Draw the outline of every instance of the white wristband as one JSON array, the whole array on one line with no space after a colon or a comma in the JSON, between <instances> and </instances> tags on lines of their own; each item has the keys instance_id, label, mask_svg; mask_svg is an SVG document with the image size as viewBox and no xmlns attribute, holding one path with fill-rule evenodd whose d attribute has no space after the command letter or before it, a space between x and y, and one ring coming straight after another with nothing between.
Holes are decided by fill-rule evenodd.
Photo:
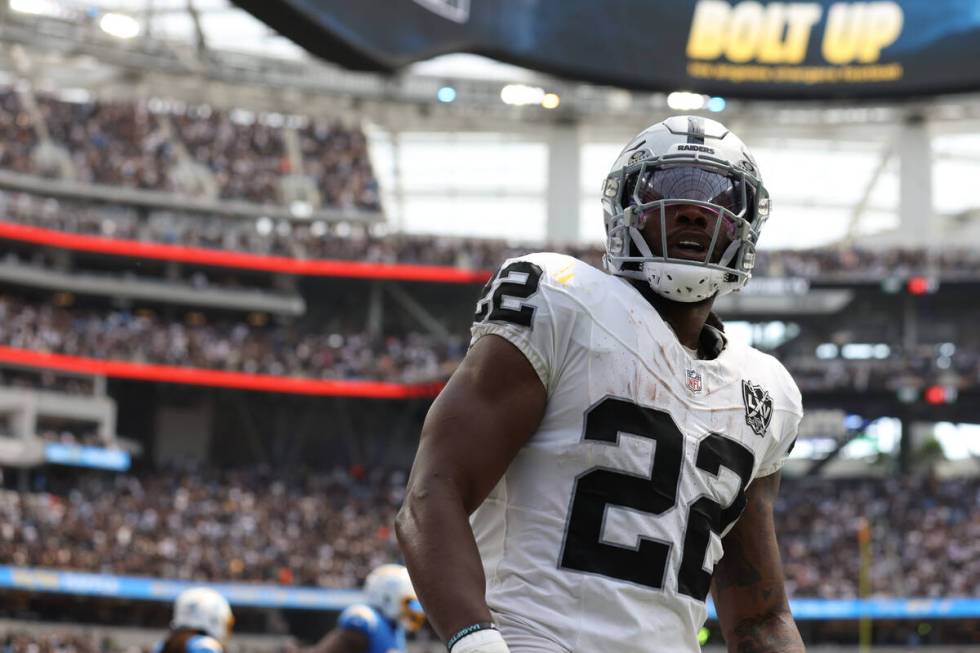
<instances>
[{"instance_id":1,"label":"white wristband","mask_svg":"<svg viewBox=\"0 0 980 653\"><path fill-rule=\"evenodd\" d=\"M467 635L456 642L451 649L451 653L509 653L509 650L499 631L490 629L485 629Z\"/></svg>"}]
</instances>

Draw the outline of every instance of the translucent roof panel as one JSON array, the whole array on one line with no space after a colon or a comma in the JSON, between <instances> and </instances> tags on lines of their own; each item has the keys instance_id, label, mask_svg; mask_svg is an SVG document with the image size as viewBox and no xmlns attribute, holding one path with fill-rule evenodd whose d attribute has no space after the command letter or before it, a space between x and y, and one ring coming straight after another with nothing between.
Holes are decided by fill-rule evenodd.
<instances>
[{"instance_id":1,"label":"translucent roof panel","mask_svg":"<svg viewBox=\"0 0 980 653\"><path fill-rule=\"evenodd\" d=\"M298 59L307 57L305 51L276 33L263 23L227 0L190 0L200 18L201 28L208 46L213 49L245 52L281 58ZM196 42L196 31L193 19L188 9L188 0L58 0L60 5L83 11L95 8L127 14L140 21L142 34L148 33L157 38L190 42Z\"/></svg>"},{"instance_id":2,"label":"translucent roof panel","mask_svg":"<svg viewBox=\"0 0 980 653\"><path fill-rule=\"evenodd\" d=\"M939 213L956 214L971 210L980 209L980 196L975 188L980 177L980 133L968 134L950 134L938 136L933 139L933 181L934 205Z\"/></svg>"},{"instance_id":3,"label":"translucent roof panel","mask_svg":"<svg viewBox=\"0 0 980 653\"><path fill-rule=\"evenodd\" d=\"M863 200L864 207L857 216L854 235L872 233L897 226L898 184L898 167L894 157L889 157L882 168L882 159L887 151L884 145L800 139L766 143L753 149L773 200L774 213L760 240L760 248L805 248L834 243L846 236ZM605 235L598 194L599 186L622 147L623 143L589 143L582 147L581 186L582 190L580 235L585 240L601 240Z\"/></svg>"}]
</instances>

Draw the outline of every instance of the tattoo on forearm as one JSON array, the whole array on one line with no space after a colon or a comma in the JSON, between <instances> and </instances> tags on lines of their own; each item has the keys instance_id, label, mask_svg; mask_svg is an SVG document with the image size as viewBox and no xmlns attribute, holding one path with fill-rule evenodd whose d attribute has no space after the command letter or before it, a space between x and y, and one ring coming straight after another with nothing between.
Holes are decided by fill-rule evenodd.
<instances>
[{"instance_id":1,"label":"tattoo on forearm","mask_svg":"<svg viewBox=\"0 0 980 653\"><path fill-rule=\"evenodd\" d=\"M803 653L805 648L798 630L791 616L787 611L755 618L742 620L734 629L734 641L729 643L729 651L737 653Z\"/></svg>"}]
</instances>

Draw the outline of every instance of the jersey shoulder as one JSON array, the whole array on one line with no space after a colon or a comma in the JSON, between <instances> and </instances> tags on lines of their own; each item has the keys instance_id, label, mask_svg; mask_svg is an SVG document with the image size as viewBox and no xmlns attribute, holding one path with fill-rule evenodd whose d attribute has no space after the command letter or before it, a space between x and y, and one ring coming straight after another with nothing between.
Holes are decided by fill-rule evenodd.
<instances>
[{"instance_id":1,"label":"jersey shoulder","mask_svg":"<svg viewBox=\"0 0 980 653\"><path fill-rule=\"evenodd\" d=\"M612 279L612 276L573 256L555 252L536 252L509 259L504 264L504 268L512 262L525 261L539 267L542 272L542 280L549 285L560 287L579 287L600 284Z\"/></svg>"},{"instance_id":2,"label":"jersey shoulder","mask_svg":"<svg viewBox=\"0 0 980 653\"><path fill-rule=\"evenodd\" d=\"M622 281L602 270L598 269L579 259L569 255L552 252L538 252L511 259L505 262L500 270L504 270L515 263L534 266L534 273L539 274L539 285L550 290L550 295L565 294L573 304L577 304L584 308L591 308L601 301L609 299L609 295L620 292L623 285Z\"/></svg>"},{"instance_id":3,"label":"jersey shoulder","mask_svg":"<svg viewBox=\"0 0 980 653\"><path fill-rule=\"evenodd\" d=\"M343 629L352 630L371 636L377 632L381 624L381 619L377 612L368 605L360 604L355 604L348 607L343 611L338 619L337 626Z\"/></svg>"},{"instance_id":4,"label":"jersey shoulder","mask_svg":"<svg viewBox=\"0 0 980 653\"><path fill-rule=\"evenodd\" d=\"M802 395L794 379L782 363L774 356L749 345L733 343L729 341L729 346L733 348L740 360L739 366L742 372L743 379L746 383L760 387L772 396L776 406L800 415L803 414Z\"/></svg>"},{"instance_id":5,"label":"jersey shoulder","mask_svg":"<svg viewBox=\"0 0 980 653\"><path fill-rule=\"evenodd\" d=\"M224 649L219 641L209 636L203 635L197 635L187 640L185 646L187 653L221 653Z\"/></svg>"}]
</instances>

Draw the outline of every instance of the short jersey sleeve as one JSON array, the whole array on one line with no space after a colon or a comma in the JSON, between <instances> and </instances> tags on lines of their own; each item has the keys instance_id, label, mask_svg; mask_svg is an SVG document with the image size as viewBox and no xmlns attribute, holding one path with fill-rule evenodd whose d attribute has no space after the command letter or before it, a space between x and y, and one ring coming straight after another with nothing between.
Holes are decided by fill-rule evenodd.
<instances>
[{"instance_id":1,"label":"short jersey sleeve","mask_svg":"<svg viewBox=\"0 0 980 653\"><path fill-rule=\"evenodd\" d=\"M783 466L796 443L800 424L803 416L802 399L800 392L795 382L782 365L777 362L778 375L782 380L779 386L779 399L774 407L778 413L773 421L773 439L766 451L756 476L761 477L770 475L780 470Z\"/></svg>"},{"instance_id":2,"label":"short jersey sleeve","mask_svg":"<svg viewBox=\"0 0 980 653\"><path fill-rule=\"evenodd\" d=\"M338 619L337 626L342 629L359 632L369 637L373 636L379 625L379 617L369 606L357 604L348 607L343 611Z\"/></svg>"},{"instance_id":3,"label":"short jersey sleeve","mask_svg":"<svg viewBox=\"0 0 980 653\"><path fill-rule=\"evenodd\" d=\"M580 262L573 258L557 254L538 253L507 260L486 284L477 303L471 333L471 346L484 336L492 334L505 338L525 355L545 387L550 392L563 360L568 332L574 319L574 312L570 310L566 292L559 288L555 277L560 279L563 270L570 270Z\"/></svg>"}]
</instances>

